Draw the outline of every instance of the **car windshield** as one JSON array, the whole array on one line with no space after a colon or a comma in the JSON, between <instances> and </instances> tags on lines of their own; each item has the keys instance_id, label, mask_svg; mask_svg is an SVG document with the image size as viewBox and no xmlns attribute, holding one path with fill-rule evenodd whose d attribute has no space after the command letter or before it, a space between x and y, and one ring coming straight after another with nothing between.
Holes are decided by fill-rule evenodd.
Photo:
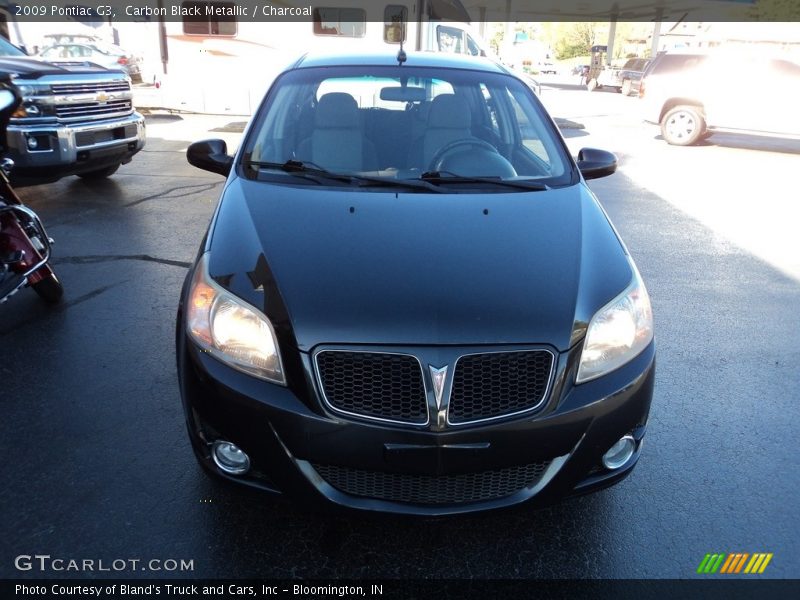
<instances>
[{"instance_id":1,"label":"car windshield","mask_svg":"<svg viewBox=\"0 0 800 600\"><path fill-rule=\"evenodd\" d=\"M573 168L557 132L530 88L513 76L475 70L402 66L365 66L294 69L278 78L261 108L245 142L242 168L248 178L308 185L309 180L334 175L387 182L434 181L438 185L482 182L502 189L567 185L573 181ZM345 177L338 177L339 185L349 183Z\"/></svg>"},{"instance_id":2,"label":"car windshield","mask_svg":"<svg viewBox=\"0 0 800 600\"><path fill-rule=\"evenodd\" d=\"M9 42L0 35L0 56L9 56L13 57L22 56L27 56L24 52Z\"/></svg>"}]
</instances>

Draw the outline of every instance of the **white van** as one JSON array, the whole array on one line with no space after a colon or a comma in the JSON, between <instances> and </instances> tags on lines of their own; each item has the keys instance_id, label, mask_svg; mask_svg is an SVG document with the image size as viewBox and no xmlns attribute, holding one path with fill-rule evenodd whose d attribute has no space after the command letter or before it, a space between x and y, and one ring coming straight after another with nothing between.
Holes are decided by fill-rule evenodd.
<instances>
[{"instance_id":1,"label":"white van","mask_svg":"<svg viewBox=\"0 0 800 600\"><path fill-rule=\"evenodd\" d=\"M364 1L332 0L328 6L315 8L295 2L287 2L312 13L295 21L258 22L248 18L193 18L175 22L118 23L120 38L136 37L150 49L148 78L158 86L139 96L138 106L145 107L144 101L169 110L251 116L275 75L292 60L308 51L399 51L401 39L404 49L486 56L490 52L469 23L469 15L459 0L399 0L391 4L376 3L365 8ZM205 13L204 5L224 6L233 2L192 0L181 5L200 5L200 15Z\"/></svg>"}]
</instances>

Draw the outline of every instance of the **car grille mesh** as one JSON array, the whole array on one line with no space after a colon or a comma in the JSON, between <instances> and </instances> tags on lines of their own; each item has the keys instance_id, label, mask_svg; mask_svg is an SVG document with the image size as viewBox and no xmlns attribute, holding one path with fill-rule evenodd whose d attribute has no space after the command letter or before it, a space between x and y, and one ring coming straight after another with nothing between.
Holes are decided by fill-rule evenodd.
<instances>
[{"instance_id":1,"label":"car grille mesh","mask_svg":"<svg viewBox=\"0 0 800 600\"><path fill-rule=\"evenodd\" d=\"M547 390L553 363L553 356L549 351L537 351L489 353L463 356L457 361L454 375L449 412L449 422L456 424L497 417L533 408L543 400Z\"/></svg>"},{"instance_id":2,"label":"car grille mesh","mask_svg":"<svg viewBox=\"0 0 800 600\"><path fill-rule=\"evenodd\" d=\"M318 370L326 400L335 409L364 416L414 424L424 424L427 420L427 407L421 368L417 359L408 355L361 352L325 351L317 355Z\"/></svg>"},{"instance_id":3,"label":"car grille mesh","mask_svg":"<svg viewBox=\"0 0 800 600\"><path fill-rule=\"evenodd\" d=\"M327 483L338 490L351 495L393 502L426 505L446 505L472 503L503 498L536 484L549 465L549 460L525 465L473 473L446 475L421 475L362 470L338 466L314 464L314 468Z\"/></svg>"}]
</instances>

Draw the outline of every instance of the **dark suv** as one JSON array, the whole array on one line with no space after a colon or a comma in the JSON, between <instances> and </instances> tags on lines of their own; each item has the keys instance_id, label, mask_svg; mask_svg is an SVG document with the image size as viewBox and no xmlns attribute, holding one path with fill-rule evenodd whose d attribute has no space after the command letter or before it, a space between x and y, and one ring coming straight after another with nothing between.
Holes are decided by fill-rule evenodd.
<instances>
[{"instance_id":1,"label":"dark suv","mask_svg":"<svg viewBox=\"0 0 800 600\"><path fill-rule=\"evenodd\" d=\"M656 57L645 72L639 93L643 103L645 121L660 124L663 138L672 145L691 145L720 130L800 138L800 121L796 115L796 103L800 93L800 65L787 59L727 52L705 53L662 53Z\"/></svg>"}]
</instances>

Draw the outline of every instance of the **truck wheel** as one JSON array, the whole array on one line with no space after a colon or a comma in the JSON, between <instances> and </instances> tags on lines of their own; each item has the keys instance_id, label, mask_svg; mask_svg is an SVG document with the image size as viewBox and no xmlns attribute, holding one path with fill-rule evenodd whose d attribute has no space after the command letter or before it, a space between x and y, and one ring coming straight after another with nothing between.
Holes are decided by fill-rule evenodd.
<instances>
[{"instance_id":1,"label":"truck wheel","mask_svg":"<svg viewBox=\"0 0 800 600\"><path fill-rule=\"evenodd\" d=\"M32 287L37 294L46 302L50 304L55 304L59 302L63 294L63 286L54 273L51 273L50 275L38 282L32 285Z\"/></svg>"},{"instance_id":2,"label":"truck wheel","mask_svg":"<svg viewBox=\"0 0 800 600\"><path fill-rule=\"evenodd\" d=\"M632 91L632 87L631 80L626 78L623 82L621 89L621 92L623 96L630 96Z\"/></svg>"},{"instance_id":3,"label":"truck wheel","mask_svg":"<svg viewBox=\"0 0 800 600\"><path fill-rule=\"evenodd\" d=\"M89 180L94 180L101 179L109 177L115 173L118 169L120 165L116 165L93 171L86 172L78 174L79 177Z\"/></svg>"},{"instance_id":4,"label":"truck wheel","mask_svg":"<svg viewBox=\"0 0 800 600\"><path fill-rule=\"evenodd\" d=\"M686 146L694 144L698 141L706 130L705 122L699 107L687 105L679 105L668 111L661 120L661 129L662 135L667 142L672 145Z\"/></svg>"}]
</instances>

